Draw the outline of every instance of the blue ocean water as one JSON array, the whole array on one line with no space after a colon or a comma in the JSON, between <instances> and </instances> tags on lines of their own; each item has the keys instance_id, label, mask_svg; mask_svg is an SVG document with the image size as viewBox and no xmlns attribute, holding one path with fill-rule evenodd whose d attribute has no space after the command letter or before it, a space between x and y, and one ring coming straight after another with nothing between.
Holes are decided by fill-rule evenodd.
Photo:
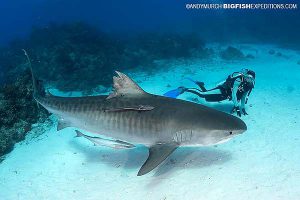
<instances>
[{"instance_id":1,"label":"blue ocean water","mask_svg":"<svg viewBox=\"0 0 300 200\"><path fill-rule=\"evenodd\" d=\"M103 1L99 0L2 0L0 6L0 200L29 199L147 199L252 199L270 199L275 200L298 199L300 195L300 136L299 113L300 93L299 87L300 73L300 3L284 0L273 2L264 0L230 1L207 0L203 1L179 0L152 1L126 0ZM146 160L149 152L147 146L137 142L134 149L121 149L127 144L105 132L104 140L83 128L85 137L76 137L77 126L64 122L62 130L57 131L58 121L64 119L47 106L38 104L33 98L33 90L29 63L37 80L38 89L43 89L40 95L49 97L49 94L66 97L108 95L117 90L118 84L113 85L112 77L116 75L115 71L122 71L145 91L160 96L166 93L170 97L206 106L218 111L236 116L246 124L247 130L241 134L212 143L211 138L206 141L210 146L187 146L182 144L163 162L150 172L142 176L137 176L138 171ZM256 74L254 87L243 112L242 100L237 99L241 114L231 112L235 106L232 96L217 100L202 97L202 86L209 89L217 87L217 90L209 91L209 95L218 94L223 88L218 87L232 75L248 72L244 69L253 70ZM201 9L192 7L212 5L219 6L225 4L235 6L243 4L282 6L298 6L290 9ZM107 112L121 112L123 117L128 112L153 112L156 108L151 105L133 105L129 104L106 109ZM121 126L119 119L108 119L112 127ZM124 128L124 134L129 129L136 130L134 120L128 119L132 126ZM177 141L188 136L176 133L173 139ZM169 116L173 118L180 109L174 108ZM245 83L252 77L244 76L240 82ZM234 86L234 82L229 91L226 95L233 95ZM177 122L184 121L191 116L182 116ZM245 85L241 84L236 89L242 92ZM78 110L90 108L88 103ZM55 108L63 108L63 104L58 103ZM82 117L77 124L87 119ZM216 126L213 133L220 131ZM159 123L148 126L158 127ZM158 146L166 143L158 141Z\"/></svg>"},{"instance_id":2,"label":"blue ocean water","mask_svg":"<svg viewBox=\"0 0 300 200\"><path fill-rule=\"evenodd\" d=\"M32 0L28 1L14 0L3 0L1 3L1 30L1 35L0 42L4 44L17 37L23 37L29 34L33 26L46 26L50 23L60 23L76 21L84 21L100 28L105 31L110 32L121 31L128 34L133 32L150 31L162 31L171 30L177 32L197 32L206 40L225 42L229 40L257 40L266 42L270 42L274 41L278 42L299 43L299 37L297 37L299 30L299 9L289 10L221 10L190 10L186 9L186 4L191 3L200 3L195 1L181 0L177 1L167 0L162 2L158 0L150 1L127 0L123 1L114 0L112 1L105 1L89 0L85 1L75 0ZM233 1L205 1L201 3L241 3L235 0ZM242 3L274 3L274 2L254 0L256 1L245 1ZM287 0L283 0L279 3L294 3Z\"/></svg>"}]
</instances>

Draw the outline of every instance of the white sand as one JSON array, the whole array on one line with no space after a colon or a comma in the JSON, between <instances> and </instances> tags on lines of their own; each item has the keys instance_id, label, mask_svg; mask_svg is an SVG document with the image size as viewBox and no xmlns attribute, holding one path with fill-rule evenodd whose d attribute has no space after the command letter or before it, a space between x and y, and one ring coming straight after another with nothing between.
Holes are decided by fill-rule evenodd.
<instances>
[{"instance_id":1,"label":"white sand","mask_svg":"<svg viewBox=\"0 0 300 200\"><path fill-rule=\"evenodd\" d=\"M0 200L7 200L22 199L26 200L57 199L123 199L182 199L197 200L204 199L208 200L219 199L225 200L268 199L299 199L300 195L300 92L299 88L300 78L300 65L296 65L300 57L296 52L272 47L277 51L282 52L284 56L269 55L270 46L259 46L239 45L242 49L256 55L255 59L241 62L225 63L217 59L210 61L176 62L172 64L171 70L159 72L151 76L130 73L146 91L159 94L183 84L193 86L182 75L201 80L212 86L231 72L247 66L257 72L257 80L256 87L251 96L248 107L249 116L243 118L248 126L248 131L243 135L237 137L225 144L211 147L199 148L180 148L173 153L169 159L152 172L142 177L136 177L139 168L147 157L147 150L141 147L130 150L112 150L108 148L94 146L83 138L74 138L75 134L71 127L57 133L54 126L48 131L35 138L33 132L26 140L16 145L14 149L0 165ZM231 105L229 101L225 104L206 104L222 110L229 110ZM189 94L181 97L190 99ZM170 84L171 88L166 87Z\"/></svg>"}]
</instances>

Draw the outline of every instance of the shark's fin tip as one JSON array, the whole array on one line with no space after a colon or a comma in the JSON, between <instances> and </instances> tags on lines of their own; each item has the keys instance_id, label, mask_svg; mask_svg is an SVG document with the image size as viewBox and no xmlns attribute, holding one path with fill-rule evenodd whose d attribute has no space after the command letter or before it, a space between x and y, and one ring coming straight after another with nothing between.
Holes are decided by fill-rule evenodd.
<instances>
[{"instance_id":1,"label":"shark's fin tip","mask_svg":"<svg viewBox=\"0 0 300 200\"><path fill-rule=\"evenodd\" d=\"M131 79L125 74L121 72L117 71L115 71L118 76L114 76L113 79L113 91L107 98L107 99L111 99L111 98L129 95L131 95L146 94L146 92L135 82Z\"/></svg>"},{"instance_id":2,"label":"shark's fin tip","mask_svg":"<svg viewBox=\"0 0 300 200\"><path fill-rule=\"evenodd\" d=\"M70 123L61 118L62 119L59 119L57 126L57 131L59 131L65 128L70 127L71 127Z\"/></svg>"},{"instance_id":3,"label":"shark's fin tip","mask_svg":"<svg viewBox=\"0 0 300 200\"><path fill-rule=\"evenodd\" d=\"M80 131L76 130L75 129L76 135L75 137L81 137L82 135L82 133Z\"/></svg>"},{"instance_id":4,"label":"shark's fin tip","mask_svg":"<svg viewBox=\"0 0 300 200\"><path fill-rule=\"evenodd\" d=\"M141 176L146 174L153 170L155 168L167 158L178 146L178 144L176 143L165 143L161 144L156 144L150 147L149 151L149 155L147 159L143 165L140 169L137 175L137 176Z\"/></svg>"}]
</instances>

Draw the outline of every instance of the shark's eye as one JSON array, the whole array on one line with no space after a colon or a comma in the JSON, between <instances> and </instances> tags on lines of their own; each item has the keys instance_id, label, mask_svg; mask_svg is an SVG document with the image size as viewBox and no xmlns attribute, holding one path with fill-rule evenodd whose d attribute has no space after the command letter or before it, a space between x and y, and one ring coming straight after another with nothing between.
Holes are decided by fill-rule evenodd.
<instances>
[{"instance_id":1,"label":"shark's eye","mask_svg":"<svg viewBox=\"0 0 300 200\"><path fill-rule=\"evenodd\" d=\"M228 133L231 135L234 133L231 131Z\"/></svg>"}]
</instances>

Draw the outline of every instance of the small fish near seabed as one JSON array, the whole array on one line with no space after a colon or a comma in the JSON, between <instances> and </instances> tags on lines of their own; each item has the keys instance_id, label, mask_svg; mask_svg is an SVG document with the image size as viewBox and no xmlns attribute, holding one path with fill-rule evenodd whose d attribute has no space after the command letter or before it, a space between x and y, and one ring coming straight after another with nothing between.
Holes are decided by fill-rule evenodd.
<instances>
[{"instance_id":1,"label":"small fish near seabed","mask_svg":"<svg viewBox=\"0 0 300 200\"><path fill-rule=\"evenodd\" d=\"M110 95L105 95L81 97L60 97L45 93L44 89L40 82L35 79L33 74L34 99L50 112L58 116L59 120L57 130L60 130L67 127L73 127L96 134L114 138L113 140L87 136L77 130L77 136L82 136L91 141L95 144L107 146L114 148L133 148L137 144L143 144L149 148L149 154L147 159L138 172L138 176L144 175L154 169L161 163L175 150L181 146L205 146L217 144L227 141L233 137L246 131L248 126L239 118L223 112L198 104L182 100L150 94L146 92L130 78L126 75L120 72L116 72L117 76L113 77L113 87L114 89ZM31 68L30 61L28 57L29 64Z\"/></svg>"}]
</instances>

